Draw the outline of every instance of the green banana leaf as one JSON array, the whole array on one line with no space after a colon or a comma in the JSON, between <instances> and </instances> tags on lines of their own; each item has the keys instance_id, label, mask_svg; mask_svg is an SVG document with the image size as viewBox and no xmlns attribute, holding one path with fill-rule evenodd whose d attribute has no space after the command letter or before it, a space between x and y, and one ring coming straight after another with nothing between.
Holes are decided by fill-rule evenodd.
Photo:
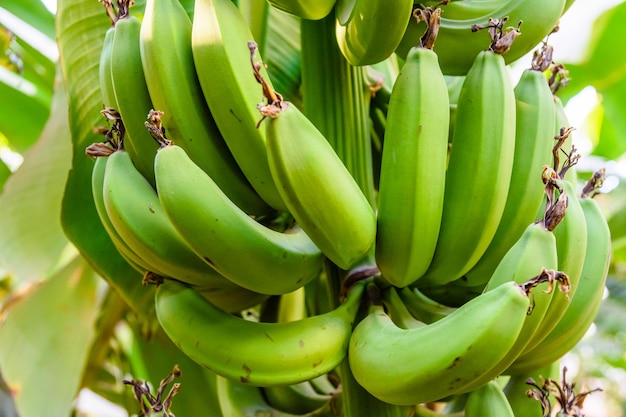
<instances>
[{"instance_id":1,"label":"green banana leaf","mask_svg":"<svg viewBox=\"0 0 626 417\"><path fill-rule=\"evenodd\" d=\"M99 281L93 270L80 257L76 257L55 275L32 289L23 297L6 306L0 328L0 368L4 379L10 388L20 417L66 417L70 415L74 399L80 386L81 377L88 351L94 335L94 323L99 309L98 290Z\"/></svg>"},{"instance_id":2,"label":"green banana leaf","mask_svg":"<svg viewBox=\"0 0 626 417\"><path fill-rule=\"evenodd\" d=\"M117 252L99 220L91 194L91 173L94 161L85 155L85 148L93 143L102 141L102 137L93 132L93 127L106 124L100 113L102 106L98 77L98 64L104 36L109 24L101 3L90 0L59 0L57 7L57 19L56 23L60 60L68 95L70 131L72 142L72 167L69 173L62 202L61 221L64 230L69 239L92 266L124 299L138 313L144 312L152 302L153 291L147 290L141 284L141 275L129 266Z\"/></svg>"},{"instance_id":3,"label":"green banana leaf","mask_svg":"<svg viewBox=\"0 0 626 417\"><path fill-rule=\"evenodd\" d=\"M560 96L566 101L587 86L592 85L602 97L601 106L593 115L595 119L591 124L598 133L598 139L592 154L609 159L618 159L626 150L626 100L626 57L623 53L623 40L626 36L626 27L623 22L626 17L626 1L606 11L594 22L591 39L583 59L580 63L565 63L566 67L569 71L571 80L567 86L561 91ZM573 126L581 127L582 121L572 121Z\"/></svg>"},{"instance_id":4,"label":"green banana leaf","mask_svg":"<svg viewBox=\"0 0 626 417\"><path fill-rule=\"evenodd\" d=\"M68 246L68 241L61 227L60 216L60 206L67 174L70 167L70 155L71 147L67 117L67 104L65 91L60 83L54 102L54 110L39 139L28 151L20 168L7 180L0 198L0 265L13 276L16 284L26 280L40 280L48 276L55 268L63 251ZM24 106L29 109L33 107Z\"/></svg>"}]
</instances>

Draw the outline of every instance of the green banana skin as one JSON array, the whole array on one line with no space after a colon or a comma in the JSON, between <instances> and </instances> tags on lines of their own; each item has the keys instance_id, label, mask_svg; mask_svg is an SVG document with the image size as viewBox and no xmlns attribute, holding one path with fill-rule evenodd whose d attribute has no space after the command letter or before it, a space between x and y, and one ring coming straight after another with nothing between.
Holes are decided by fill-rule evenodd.
<instances>
[{"instance_id":1,"label":"green banana skin","mask_svg":"<svg viewBox=\"0 0 626 417\"><path fill-rule=\"evenodd\" d=\"M390 404L409 405L435 401L458 392L459 388L481 377L493 364L498 362L515 342L524 322L530 300L521 287L511 281L473 299L448 316L430 325L412 329L402 329L396 326L380 305L372 305L367 316L358 323L351 338L348 356L352 372L358 383L375 397Z\"/></svg>"},{"instance_id":2,"label":"green banana skin","mask_svg":"<svg viewBox=\"0 0 626 417\"><path fill-rule=\"evenodd\" d=\"M537 46L552 30L564 11L565 0L456 0L442 7L442 18L436 45L442 70L447 75L463 75L467 73L476 55L485 48L489 38L484 30L472 34L472 25L487 25L490 18L501 19L508 16L510 26L516 26L522 21L521 29L522 35L518 37L505 56L507 64L520 58ZM411 18L396 52L402 58L406 57L409 49L418 43L424 31L425 25ZM439 3L434 1L425 1L426 5Z\"/></svg>"},{"instance_id":3,"label":"green banana skin","mask_svg":"<svg viewBox=\"0 0 626 417\"><path fill-rule=\"evenodd\" d=\"M235 317L215 307L194 290L174 281L166 281L157 288L155 299L157 317L166 334L191 358L198 363L229 379L257 386L294 384L309 380L332 370L345 358L354 320L359 308L364 288L363 284L357 284L351 288L344 303L331 312L287 323L271 323L255 322Z\"/></svg>"},{"instance_id":4,"label":"green banana skin","mask_svg":"<svg viewBox=\"0 0 626 417\"><path fill-rule=\"evenodd\" d=\"M403 329L407 329L423 327L427 325L427 322L422 321L419 317L414 316L405 304L403 300L398 293L398 288L390 286L383 290L383 301L387 313L396 326Z\"/></svg>"},{"instance_id":5,"label":"green banana skin","mask_svg":"<svg viewBox=\"0 0 626 417\"><path fill-rule=\"evenodd\" d=\"M158 146L145 127L144 123L147 118L149 111L153 108L143 71L140 52L140 31L141 23L136 17L128 15L116 21L115 30L116 34L113 42L111 54L111 77L117 105L116 109L120 113L125 128L124 145L135 165L144 177L154 186L154 177L153 162Z\"/></svg>"},{"instance_id":6,"label":"green banana skin","mask_svg":"<svg viewBox=\"0 0 626 417\"><path fill-rule=\"evenodd\" d=\"M400 297L413 317L419 320L429 324L439 320L447 316L456 310L456 308L444 305L430 298L424 294L417 288L405 287L397 290Z\"/></svg>"},{"instance_id":7,"label":"green banana skin","mask_svg":"<svg viewBox=\"0 0 626 417\"><path fill-rule=\"evenodd\" d=\"M299 225L327 257L339 267L346 270L352 267L368 253L374 244L376 232L376 214L364 194L326 139L300 110L291 103L282 101L278 116L269 118L265 122L269 165L272 175L287 206Z\"/></svg>"},{"instance_id":8,"label":"green banana skin","mask_svg":"<svg viewBox=\"0 0 626 417\"><path fill-rule=\"evenodd\" d=\"M115 247L123 258L138 271L142 273L149 271L156 273L160 275L164 275L164 273L155 269L152 265L150 265L140 257L128 246L117 232L107 214L103 194L105 173L107 162L107 157L97 157L92 170L92 194L97 213L104 228L111 239Z\"/></svg>"},{"instance_id":9,"label":"green banana skin","mask_svg":"<svg viewBox=\"0 0 626 417\"><path fill-rule=\"evenodd\" d=\"M347 60L353 65L357 66L373 64L380 62L391 56L400 43L410 18L413 6L413 0L395 0L391 2L380 0L338 0L336 8L336 35L339 48ZM413 45L419 45L418 41Z\"/></svg>"},{"instance_id":10,"label":"green banana skin","mask_svg":"<svg viewBox=\"0 0 626 417\"><path fill-rule=\"evenodd\" d=\"M250 51L246 43L253 40L253 36L244 18L231 0L196 0L192 33L192 48L195 66L205 99L220 131L234 158L253 187L268 204L277 210L286 211L286 207L280 196L272 178L267 162L264 130L256 127L259 117L257 106L259 101L257 80L251 75L250 64ZM264 79L269 80L268 76L264 73Z\"/></svg>"},{"instance_id":11,"label":"green banana skin","mask_svg":"<svg viewBox=\"0 0 626 417\"><path fill-rule=\"evenodd\" d=\"M191 287L209 301L213 305L229 313L238 313L245 309L254 307L267 300L268 295L253 292L244 288L235 286L231 287L217 288L206 288L191 285Z\"/></svg>"},{"instance_id":12,"label":"green banana skin","mask_svg":"<svg viewBox=\"0 0 626 417\"><path fill-rule=\"evenodd\" d=\"M515 415L504 393L499 385L496 381L490 381L481 387L469 393L465 408L465 417L520 417Z\"/></svg>"},{"instance_id":13,"label":"green banana skin","mask_svg":"<svg viewBox=\"0 0 626 417\"><path fill-rule=\"evenodd\" d=\"M331 401L327 401L325 405L309 413L296 415L279 410L269 405L260 388L239 382L230 380L221 376L217 376L217 392L221 411L223 417L262 417L260 416L275 417L336 417L335 408L331 403ZM332 401L337 400L334 397Z\"/></svg>"},{"instance_id":14,"label":"green banana skin","mask_svg":"<svg viewBox=\"0 0 626 417\"><path fill-rule=\"evenodd\" d=\"M539 274L544 268L555 270L558 266L558 261L555 236L552 232L547 230L539 221L528 226L520 238L501 261L484 289L487 293L496 289L503 283L511 281L522 283ZM501 360L493 365L494 369L498 370L498 375L507 369L519 356L524 348L531 342L544 317L555 294L556 289L549 293L545 292L547 284L540 284L531 294L533 310L525 319L519 336L511 348ZM559 292L558 296L565 296Z\"/></svg>"},{"instance_id":15,"label":"green banana skin","mask_svg":"<svg viewBox=\"0 0 626 417\"><path fill-rule=\"evenodd\" d=\"M552 163L553 134L555 113L553 97L544 74L538 70L526 69L522 74L514 90L516 101L516 127L515 150L511 180L504 210L499 226L489 246L477 264L459 281L460 285L471 286L485 284L508 249L514 244L524 231L527 225L534 221L544 197L544 185L541 179L543 167Z\"/></svg>"},{"instance_id":16,"label":"green banana skin","mask_svg":"<svg viewBox=\"0 0 626 417\"><path fill-rule=\"evenodd\" d=\"M568 275L570 287L566 297L559 294L553 298L541 324L531 342L524 350L523 354L530 350L546 337L557 324L565 313L571 300L575 295L581 277L588 242L585 216L574 186L570 181L563 181L559 183L564 189L568 198L568 204L565 216L553 231L556 240L558 259L558 269Z\"/></svg>"},{"instance_id":17,"label":"green banana skin","mask_svg":"<svg viewBox=\"0 0 626 417\"><path fill-rule=\"evenodd\" d=\"M163 112L162 122L169 139L185 149L196 163L212 177L232 200L247 213L257 215L270 213L270 208L255 192L236 163L219 131L204 99L193 61L192 42L192 23L183 6L176 0L147 0L140 32L140 47L142 63L150 96L156 110Z\"/></svg>"},{"instance_id":18,"label":"green banana skin","mask_svg":"<svg viewBox=\"0 0 626 417\"><path fill-rule=\"evenodd\" d=\"M330 14L337 1L338 0L267 0L269 4L279 10L307 20L319 20Z\"/></svg>"},{"instance_id":19,"label":"green banana skin","mask_svg":"<svg viewBox=\"0 0 626 417\"><path fill-rule=\"evenodd\" d=\"M587 230L587 248L583 268L577 290L571 299L569 306L560 320L551 332L539 343L534 348L517 359L506 372L512 375L529 372L544 367L559 359L573 348L583 337L593 322L602 302L612 252L610 231L605 218L598 204L592 198L582 198L580 203L585 215Z\"/></svg>"},{"instance_id":20,"label":"green banana skin","mask_svg":"<svg viewBox=\"0 0 626 417\"><path fill-rule=\"evenodd\" d=\"M113 26L106 31L103 43L98 70L99 74L100 91L102 96L103 106L108 107L117 108L117 105L114 93L111 76L111 52L115 34L115 27Z\"/></svg>"},{"instance_id":21,"label":"green banana skin","mask_svg":"<svg viewBox=\"0 0 626 417\"><path fill-rule=\"evenodd\" d=\"M422 281L424 286L437 286L460 278L476 264L487 248L495 234L504 210L511 177L515 145L515 100L513 86L502 55L484 50L477 56L463 84L458 101L454 132L446 177L443 212L437 246L429 269L418 281Z\"/></svg>"},{"instance_id":22,"label":"green banana skin","mask_svg":"<svg viewBox=\"0 0 626 417\"><path fill-rule=\"evenodd\" d=\"M392 90L387 117L383 149L378 200L376 246L376 261L384 280L397 287L404 287L412 283L426 272L434 254L440 227L444 201L444 193L448 148L449 102L446 82L440 70L436 53L429 49L417 47L410 51Z\"/></svg>"},{"instance_id":23,"label":"green banana skin","mask_svg":"<svg viewBox=\"0 0 626 417\"><path fill-rule=\"evenodd\" d=\"M150 265L155 265L148 271L162 271L165 277L173 278L187 283L210 288L233 287L232 283L218 273L196 256L176 231L163 211L156 193L150 184L136 169L128 153L122 150L114 152L107 159L103 192L106 211L116 231L129 247Z\"/></svg>"},{"instance_id":24,"label":"green banana skin","mask_svg":"<svg viewBox=\"0 0 626 417\"><path fill-rule=\"evenodd\" d=\"M273 407L284 412L300 415L312 412L326 406L331 399L333 395L324 395L320 394L314 389L309 381L305 381L300 383L291 385L275 386L262 388L263 393L269 404Z\"/></svg>"},{"instance_id":25,"label":"green banana skin","mask_svg":"<svg viewBox=\"0 0 626 417\"><path fill-rule=\"evenodd\" d=\"M171 145L160 148L155 159L155 171L158 197L166 214L178 232L198 256L235 284L255 292L266 294L283 294L293 291L317 277L325 261L322 253L302 230L282 233L271 229L259 223L250 217L225 195L211 177L195 164L181 147Z\"/></svg>"}]
</instances>

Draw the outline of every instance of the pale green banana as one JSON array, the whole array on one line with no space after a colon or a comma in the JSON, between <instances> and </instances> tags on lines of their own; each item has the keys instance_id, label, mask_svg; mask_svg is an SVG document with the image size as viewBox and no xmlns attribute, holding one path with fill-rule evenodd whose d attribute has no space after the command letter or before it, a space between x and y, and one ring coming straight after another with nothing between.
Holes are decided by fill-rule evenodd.
<instances>
[{"instance_id":1,"label":"pale green banana","mask_svg":"<svg viewBox=\"0 0 626 417\"><path fill-rule=\"evenodd\" d=\"M142 63L150 96L156 110L163 112L162 123L168 138L186 150L194 161L213 178L223 191L240 207L249 214L257 215L269 213L269 207L255 192L236 163L219 131L204 99L194 65L191 42L192 36L192 22L181 3L176 0L147 0L140 32L140 47Z\"/></svg>"},{"instance_id":2,"label":"pale green banana","mask_svg":"<svg viewBox=\"0 0 626 417\"><path fill-rule=\"evenodd\" d=\"M155 301L157 316L162 327L171 340L185 353L196 362L227 378L258 386L294 384L309 380L332 370L345 358L354 320L360 306L364 285L359 283L351 288L344 303L334 310L324 314L286 323L266 323L247 320L230 315L215 307L194 290L174 281L166 281L156 290Z\"/></svg>"},{"instance_id":3,"label":"pale green banana","mask_svg":"<svg viewBox=\"0 0 626 417\"><path fill-rule=\"evenodd\" d=\"M546 367L535 371L511 376L504 389L505 394L514 413L515 417L536 417L542 415L542 408L541 403L525 394L532 387L525 382L531 377L535 382L541 386L546 379L558 380L560 377L560 362L556 361ZM552 397L550 402L555 403L555 399Z\"/></svg>"},{"instance_id":4,"label":"pale green banana","mask_svg":"<svg viewBox=\"0 0 626 417\"><path fill-rule=\"evenodd\" d=\"M267 0L269 4L279 10L307 20L318 20L323 18L330 14L335 5L338 0Z\"/></svg>"},{"instance_id":5,"label":"pale green banana","mask_svg":"<svg viewBox=\"0 0 626 417\"><path fill-rule=\"evenodd\" d=\"M376 261L384 280L398 287L404 287L414 282L425 273L431 262L437 242L442 217L448 148L449 102L447 85L439 66L436 53L424 47L414 47L409 53L392 90L386 122L379 185L376 244Z\"/></svg>"},{"instance_id":6,"label":"pale green banana","mask_svg":"<svg viewBox=\"0 0 626 417\"><path fill-rule=\"evenodd\" d=\"M144 75L140 52L140 22L135 16L127 15L117 21L115 27L115 35L111 52L111 78L117 106L116 110L120 113L125 130L124 141L124 148L130 155L133 162L141 174L154 186L154 158L158 145L150 135L144 125L149 113L153 108Z\"/></svg>"},{"instance_id":7,"label":"pale green banana","mask_svg":"<svg viewBox=\"0 0 626 417\"><path fill-rule=\"evenodd\" d=\"M399 296L397 287L389 286L383 290L382 299L387 313L396 326L403 329L409 329L427 326L427 323L418 318L415 317L405 304L402 298Z\"/></svg>"},{"instance_id":8,"label":"pale green banana","mask_svg":"<svg viewBox=\"0 0 626 417\"><path fill-rule=\"evenodd\" d=\"M568 198L568 203L566 213L563 219L556 227L553 232L555 236L558 256L558 269L567 274L569 281L569 292L563 296L559 293L553 298L544 317L531 342L523 351L522 355L530 350L546 337L562 318L577 290L580 280L587 250L587 227L583 210L574 185L568 181L558 181L560 185Z\"/></svg>"},{"instance_id":9,"label":"pale green banana","mask_svg":"<svg viewBox=\"0 0 626 417\"><path fill-rule=\"evenodd\" d=\"M271 172L285 203L299 225L327 257L342 269L349 269L364 257L370 250L374 244L376 232L376 214L362 191L324 136L301 111L290 102L281 101L266 106L266 111L272 106L277 113L264 120L267 138L268 159Z\"/></svg>"},{"instance_id":10,"label":"pale green banana","mask_svg":"<svg viewBox=\"0 0 626 417\"><path fill-rule=\"evenodd\" d=\"M612 251L610 230L603 213L597 203L592 198L582 198L580 202L585 216L587 230L587 242L585 259L577 291L573 296L565 313L551 332L531 350L516 360L514 364L506 372L510 374L516 374L530 372L544 367L560 358L573 348L583 337L595 319L603 298L605 289L605 283L608 273Z\"/></svg>"},{"instance_id":11,"label":"pale green banana","mask_svg":"<svg viewBox=\"0 0 626 417\"><path fill-rule=\"evenodd\" d=\"M449 75L464 75L469 70L476 55L486 48L488 37L486 33L472 33L472 25L488 25L490 18L501 19L506 17L512 26L517 26L519 22L523 22L520 27L522 34L513 44L505 57L507 63L514 61L533 49L553 30L564 10L565 0L455 0L442 7L442 18L437 43L437 48L443 72ZM424 29L424 24L411 19L396 52L402 57L406 56L409 49L418 43ZM426 6L441 3L437 0L424 1Z\"/></svg>"},{"instance_id":12,"label":"pale green banana","mask_svg":"<svg viewBox=\"0 0 626 417\"><path fill-rule=\"evenodd\" d=\"M465 417L516 417L502 389L496 381L491 381L469 393L465 407Z\"/></svg>"},{"instance_id":13,"label":"pale green banana","mask_svg":"<svg viewBox=\"0 0 626 417\"><path fill-rule=\"evenodd\" d=\"M544 185L541 178L543 167L551 164L551 151L554 144L553 134L555 113L553 98L544 74L537 69L526 69L522 74L514 90L516 102L516 122L515 149L511 180L504 210L499 226L489 246L477 264L459 281L460 285L474 286L486 283L502 257L521 235L527 226L535 220L544 196Z\"/></svg>"},{"instance_id":14,"label":"pale green banana","mask_svg":"<svg viewBox=\"0 0 626 417\"><path fill-rule=\"evenodd\" d=\"M398 290L398 294L410 312L416 319L429 324L439 320L447 316L456 310L456 308L444 305L428 297L417 288L405 287Z\"/></svg>"},{"instance_id":15,"label":"pale green banana","mask_svg":"<svg viewBox=\"0 0 626 417\"><path fill-rule=\"evenodd\" d=\"M235 286L204 262L188 247L164 213L156 193L150 184L137 170L126 152L122 150L115 152L108 157L104 179L103 198L108 216L116 231L123 240L140 258L153 267L149 271L161 271L165 276L206 288L220 288Z\"/></svg>"},{"instance_id":16,"label":"pale green banana","mask_svg":"<svg viewBox=\"0 0 626 417\"><path fill-rule=\"evenodd\" d=\"M103 107L116 108L117 104L115 98L111 75L111 55L112 47L115 35L115 27L113 26L106 30L98 67L100 90L102 98Z\"/></svg>"},{"instance_id":17,"label":"pale green banana","mask_svg":"<svg viewBox=\"0 0 626 417\"><path fill-rule=\"evenodd\" d=\"M224 139L239 166L253 187L268 204L276 209L285 211L286 207L280 196L271 176L266 156L265 135L264 129L258 129L256 125L260 117L257 108L259 102L258 85L251 72L251 61L255 54L248 48L248 43L254 40L250 29L241 13L231 0L196 0L192 33L192 50L196 70L205 100ZM265 79L269 84L269 79L263 67L260 67Z\"/></svg>"},{"instance_id":18,"label":"pale green banana","mask_svg":"<svg viewBox=\"0 0 626 417\"><path fill-rule=\"evenodd\" d=\"M190 287L196 291L209 301L213 305L229 313L238 313L245 309L254 307L264 302L268 299L268 295L254 292L238 286L232 286L220 288L207 288L190 285Z\"/></svg>"},{"instance_id":19,"label":"pale green banana","mask_svg":"<svg viewBox=\"0 0 626 417\"><path fill-rule=\"evenodd\" d=\"M393 54L400 43L410 18L413 6L413 0L395 0L391 2L383 0L338 0L335 10L336 16L336 34L338 46L342 53L351 64L356 66L374 64L383 61ZM418 45L419 41L413 44Z\"/></svg>"},{"instance_id":20,"label":"pale green banana","mask_svg":"<svg viewBox=\"0 0 626 417\"><path fill-rule=\"evenodd\" d=\"M249 216L227 197L209 175L193 162L183 149L175 145L168 145L159 150L155 159L155 169L158 197L167 216L177 231L197 255L221 274L239 286L264 294L284 294L295 290L315 278L322 268L324 257L305 232L296 228L284 233L268 228Z\"/></svg>"},{"instance_id":21,"label":"pale green banana","mask_svg":"<svg viewBox=\"0 0 626 417\"><path fill-rule=\"evenodd\" d=\"M446 317L430 325L411 329L402 329L396 326L386 313L381 305L372 305L367 316L358 323L351 337L348 356L352 372L358 383L376 398L392 404L409 405L435 401L456 393L463 387L484 376L493 365L502 359L515 342L524 322L529 305L527 293L518 284L508 282L473 299Z\"/></svg>"},{"instance_id":22,"label":"pale green banana","mask_svg":"<svg viewBox=\"0 0 626 417\"><path fill-rule=\"evenodd\" d=\"M460 278L476 264L487 248L496 232L504 209L511 178L515 145L515 97L512 83L502 55L484 50L476 58L464 81L458 101L455 125L446 177L443 212L437 246L430 267L420 281L424 281L424 286L441 285Z\"/></svg>"}]
</instances>

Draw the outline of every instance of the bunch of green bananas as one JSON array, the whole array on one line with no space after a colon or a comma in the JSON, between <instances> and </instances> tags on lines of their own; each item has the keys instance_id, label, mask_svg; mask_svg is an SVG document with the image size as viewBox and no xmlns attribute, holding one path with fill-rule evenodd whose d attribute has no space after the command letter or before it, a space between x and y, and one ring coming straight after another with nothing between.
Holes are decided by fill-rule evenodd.
<instances>
[{"instance_id":1,"label":"bunch of green bananas","mask_svg":"<svg viewBox=\"0 0 626 417\"><path fill-rule=\"evenodd\" d=\"M591 179L581 195L573 167L578 157L570 139L571 128L549 78L559 79L546 42L515 84L506 65L542 42L570 3L563 0L430 1L415 6L413 0L267 0L267 7L306 20L332 19L336 46L349 65L385 74L369 103L373 138L377 139L379 159L357 154L379 173L374 190L364 190L324 134L299 107L275 90L240 0L195 0L192 18L178 0L146 0L144 14L131 14L130 1L104 2L114 23L105 36L99 66L106 140L86 150L95 160L91 179L94 203L106 232L121 255L144 276L145 284L157 284L155 303L157 319L165 332L187 356L216 373L219 407L224 416L279 415L332 416L345 401L339 385L346 372L372 397L388 404L411 407L467 394L466 416L513 415L502 388L493 381L500 375L525 375L555 362L579 341L590 326L601 302L611 249L607 224L593 196L602 181L602 171Z\"/></svg>"}]
</instances>

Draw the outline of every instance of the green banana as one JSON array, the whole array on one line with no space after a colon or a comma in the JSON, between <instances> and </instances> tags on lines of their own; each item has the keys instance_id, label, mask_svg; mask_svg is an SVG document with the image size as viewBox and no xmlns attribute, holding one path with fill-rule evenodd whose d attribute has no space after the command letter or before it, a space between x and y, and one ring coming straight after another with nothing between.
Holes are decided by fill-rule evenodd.
<instances>
[{"instance_id":1,"label":"green banana","mask_svg":"<svg viewBox=\"0 0 626 417\"><path fill-rule=\"evenodd\" d=\"M279 10L307 20L319 20L329 15L336 4L337 0L266 0L269 4Z\"/></svg>"},{"instance_id":2,"label":"green banana","mask_svg":"<svg viewBox=\"0 0 626 417\"><path fill-rule=\"evenodd\" d=\"M483 51L478 54L464 81L458 101L455 125L446 177L443 212L437 245L429 270L418 280L424 282L424 286L441 285L460 278L476 264L487 248L495 234L504 210L512 172L515 143L515 97L512 83L502 55L489 51Z\"/></svg>"},{"instance_id":3,"label":"green banana","mask_svg":"<svg viewBox=\"0 0 626 417\"><path fill-rule=\"evenodd\" d=\"M112 47L115 35L115 25L106 30L98 67L100 90L102 98L103 107L117 108L117 105L114 92L111 75L111 55Z\"/></svg>"},{"instance_id":4,"label":"green banana","mask_svg":"<svg viewBox=\"0 0 626 417\"><path fill-rule=\"evenodd\" d=\"M253 187L266 202L275 209L287 211L271 176L267 162L264 130L256 127L259 117L257 107L259 101L257 81L250 74L251 51L247 43L253 40L252 34L243 16L231 0L196 0L192 33L192 48L195 67L205 100L224 139L239 166ZM258 71L266 71L262 66ZM268 80L266 73L263 77Z\"/></svg>"},{"instance_id":5,"label":"green banana","mask_svg":"<svg viewBox=\"0 0 626 417\"><path fill-rule=\"evenodd\" d=\"M565 313L571 300L575 295L580 280L585 259L587 240L587 228L584 213L575 189L574 185L568 181L561 181L560 185L568 198L568 205L564 218L554 230L558 257L558 269L566 273L569 279L569 289L566 296L555 296L552 300L544 317L531 342L524 350L523 354L538 344L542 339L546 337L557 324Z\"/></svg>"},{"instance_id":6,"label":"green banana","mask_svg":"<svg viewBox=\"0 0 626 417\"><path fill-rule=\"evenodd\" d=\"M510 374L526 373L544 367L560 358L573 348L583 337L593 322L602 302L611 256L611 241L610 230L603 213L597 203L591 198L581 198L580 203L584 213L587 231L587 244L584 264L577 290L571 299L568 307L563 316L549 334L531 350L520 356L506 372Z\"/></svg>"},{"instance_id":7,"label":"green banana","mask_svg":"<svg viewBox=\"0 0 626 417\"><path fill-rule=\"evenodd\" d=\"M490 381L481 387L469 393L465 408L465 417L519 417L514 415L513 411L502 389L496 381Z\"/></svg>"},{"instance_id":8,"label":"green banana","mask_svg":"<svg viewBox=\"0 0 626 417\"><path fill-rule=\"evenodd\" d=\"M426 326L427 323L418 318L416 318L408 308L398 293L398 289L392 285L383 290L382 299L387 313L396 326L403 329L408 329Z\"/></svg>"},{"instance_id":9,"label":"green banana","mask_svg":"<svg viewBox=\"0 0 626 417\"><path fill-rule=\"evenodd\" d=\"M140 50L140 21L135 16L127 15L117 20L115 27L115 35L111 52L111 78L117 106L116 110L120 113L125 130L124 143L124 148L130 155L139 172L154 186L154 158L158 146L145 128L144 124L149 112L153 107L147 87L142 65Z\"/></svg>"},{"instance_id":10,"label":"green banana","mask_svg":"<svg viewBox=\"0 0 626 417\"><path fill-rule=\"evenodd\" d=\"M333 395L324 395L317 392L313 387L310 381L305 381L297 384L276 386L262 388L262 391L269 405L281 411L299 415L309 413L324 407L331 401Z\"/></svg>"},{"instance_id":11,"label":"green banana","mask_svg":"<svg viewBox=\"0 0 626 417\"><path fill-rule=\"evenodd\" d=\"M508 382L504 388L504 392L514 413L515 417L536 417L542 415L542 404L526 394L531 387L526 381L531 378L540 385L547 379L559 380L560 376L560 361L556 361L546 367L533 372L519 374L511 376ZM557 402L552 398L552 403Z\"/></svg>"},{"instance_id":12,"label":"green banana","mask_svg":"<svg viewBox=\"0 0 626 417\"><path fill-rule=\"evenodd\" d=\"M398 290L398 294L410 312L412 316L419 320L429 324L439 320L447 316L456 310L456 308L444 305L428 297L417 288L405 287Z\"/></svg>"},{"instance_id":13,"label":"green banana","mask_svg":"<svg viewBox=\"0 0 626 417\"><path fill-rule=\"evenodd\" d=\"M529 305L528 295L519 284L508 282L471 300L445 318L426 326L410 329L402 329L396 326L384 310L382 305L372 304L367 316L357 324L351 337L348 356L352 372L357 382L373 396L388 403L400 405L411 405L439 400L457 392L464 386L481 377L506 354L517 338L524 322Z\"/></svg>"},{"instance_id":14,"label":"green banana","mask_svg":"<svg viewBox=\"0 0 626 417\"><path fill-rule=\"evenodd\" d=\"M249 290L266 294L285 294L303 286L317 276L323 265L324 256L303 230L296 229L283 233L269 228L251 218L224 194L210 176L194 163L183 149L175 145L167 145L159 150L155 159L155 171L158 197L166 214L178 232L198 256L234 283Z\"/></svg>"},{"instance_id":15,"label":"green banana","mask_svg":"<svg viewBox=\"0 0 626 417\"><path fill-rule=\"evenodd\" d=\"M448 75L464 75L470 68L476 54L485 49L485 36L480 33L472 33L472 26L477 25L487 25L491 18L502 19L506 17L515 25L522 21L521 30L523 34L511 47L505 58L507 63L513 62L535 48L553 29L563 12L565 0L455 0L442 7L443 12L437 44L437 51L440 57L440 62L443 72ZM400 57L405 58L409 49L418 43L425 25L412 18L407 26L403 37L396 50ZM426 6L441 2L438 0L432 0L424 2Z\"/></svg>"},{"instance_id":16,"label":"green banana","mask_svg":"<svg viewBox=\"0 0 626 417\"><path fill-rule=\"evenodd\" d=\"M169 221L162 208L156 193L150 184L136 169L127 152L120 150L110 155L107 159L103 190L103 197L107 214L116 231L123 240L139 257L152 266L149 271L162 271L164 276L207 288L233 287L233 284L205 263L189 248Z\"/></svg>"},{"instance_id":17,"label":"green banana","mask_svg":"<svg viewBox=\"0 0 626 417\"><path fill-rule=\"evenodd\" d=\"M291 322L281 323L254 322L230 315L215 307L194 290L175 281L166 281L156 289L155 303L158 320L166 333L188 356L198 363L227 378L256 386L264 386L294 384L308 380L331 371L345 358L354 320L360 306L364 285L359 283L351 288L344 303L331 312Z\"/></svg>"},{"instance_id":18,"label":"green banana","mask_svg":"<svg viewBox=\"0 0 626 417\"><path fill-rule=\"evenodd\" d=\"M449 103L447 84L439 67L436 53L431 49L422 46L411 49L395 83L391 94L387 116L381 165L378 204L376 244L376 261L384 280L398 287L404 287L412 283L424 274L430 265L437 243L443 208L448 147Z\"/></svg>"},{"instance_id":19,"label":"green banana","mask_svg":"<svg viewBox=\"0 0 626 417\"><path fill-rule=\"evenodd\" d=\"M248 213L256 215L268 213L270 208L255 192L237 165L219 131L204 99L194 66L191 42L192 36L192 22L179 0L147 0L140 32L140 49L142 63L150 96L156 109L163 112L162 124L167 130L168 137L187 151L194 161L213 178L223 191L240 207Z\"/></svg>"},{"instance_id":20,"label":"green banana","mask_svg":"<svg viewBox=\"0 0 626 417\"><path fill-rule=\"evenodd\" d=\"M365 195L326 139L305 115L293 103L269 98L276 93L272 92L268 98L269 104L261 108L261 113L268 117L265 124L269 165L272 175L285 202L298 224L329 259L342 269L348 269L353 266L367 254L373 246L376 233L376 215ZM264 90L268 90L269 86L264 85Z\"/></svg>"},{"instance_id":21,"label":"green banana","mask_svg":"<svg viewBox=\"0 0 626 417\"><path fill-rule=\"evenodd\" d=\"M132 266L137 270L142 273L150 271L160 275L164 275L164 273L151 265L136 254L124 241L115 229L106 211L103 191L105 174L107 162L107 157L101 156L96 158L92 172L92 194L97 213L103 226L113 243L115 247L123 258Z\"/></svg>"},{"instance_id":22,"label":"green banana","mask_svg":"<svg viewBox=\"0 0 626 417\"><path fill-rule=\"evenodd\" d=\"M391 2L380 0L338 0L335 10L336 16L336 35L339 48L347 60L353 65L358 66L378 63L392 55L400 43L410 19L413 6L413 0L395 0ZM412 45L419 45L418 41Z\"/></svg>"},{"instance_id":23,"label":"green banana","mask_svg":"<svg viewBox=\"0 0 626 417\"><path fill-rule=\"evenodd\" d=\"M235 286L219 288L209 288L190 285L190 287L196 291L205 298L213 305L229 313L238 313L245 309L254 307L264 302L268 299L268 295L254 292L241 287Z\"/></svg>"},{"instance_id":24,"label":"green banana","mask_svg":"<svg viewBox=\"0 0 626 417\"><path fill-rule=\"evenodd\" d=\"M217 391L220 409L223 417L336 417L334 402L337 398L328 401L321 407L309 413L296 415L276 409L268 403L260 388L244 383L237 381L233 381L217 375Z\"/></svg>"},{"instance_id":25,"label":"green banana","mask_svg":"<svg viewBox=\"0 0 626 417\"><path fill-rule=\"evenodd\" d=\"M528 224L534 221L543 200L544 188L541 178L543 166L551 164L551 150L553 145L555 109L552 95L545 76L537 66L523 72L514 90L516 102L516 121L515 148L511 180L503 214L496 232L487 249L479 261L460 281L461 285L473 286L485 284L497 266L498 262L521 235Z\"/></svg>"}]
</instances>

